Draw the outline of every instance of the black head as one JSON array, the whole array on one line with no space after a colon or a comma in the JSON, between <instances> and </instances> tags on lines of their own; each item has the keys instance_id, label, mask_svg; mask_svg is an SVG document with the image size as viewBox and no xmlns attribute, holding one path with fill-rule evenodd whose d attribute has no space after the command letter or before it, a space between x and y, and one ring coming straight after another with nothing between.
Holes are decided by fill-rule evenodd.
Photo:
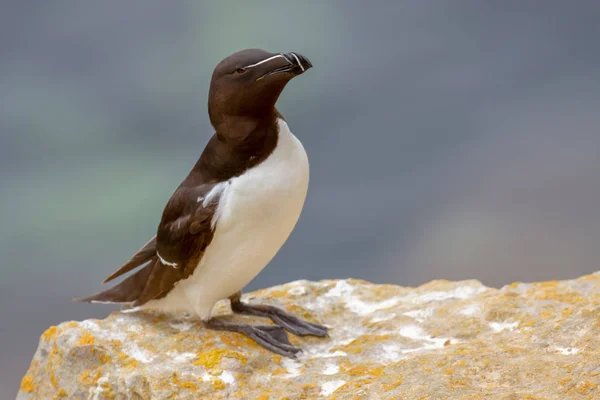
<instances>
[{"instance_id":1,"label":"black head","mask_svg":"<svg viewBox=\"0 0 600 400\"><path fill-rule=\"evenodd\" d=\"M235 53L221 61L214 70L211 81L208 103L210 119L214 127L219 131L219 126L225 124L228 117L252 120L259 119L274 112L275 104L281 92L289 81L313 66L308 59L297 53L272 53L259 49L247 49Z\"/></svg>"}]
</instances>

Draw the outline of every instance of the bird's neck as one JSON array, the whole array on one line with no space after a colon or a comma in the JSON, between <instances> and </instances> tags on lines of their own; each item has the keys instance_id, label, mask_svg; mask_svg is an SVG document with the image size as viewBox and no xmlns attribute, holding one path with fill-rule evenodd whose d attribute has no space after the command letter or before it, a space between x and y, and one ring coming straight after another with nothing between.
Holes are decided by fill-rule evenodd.
<instances>
[{"instance_id":1,"label":"bird's neck","mask_svg":"<svg viewBox=\"0 0 600 400\"><path fill-rule=\"evenodd\" d=\"M275 108L271 114L262 118L238 117L228 117L223 119L220 124L212 124L216 132L209 141L203 153L191 172L189 177L196 181L223 181L240 174L265 160L272 152L277 144L278 138L278 118L282 118Z\"/></svg>"}]
</instances>

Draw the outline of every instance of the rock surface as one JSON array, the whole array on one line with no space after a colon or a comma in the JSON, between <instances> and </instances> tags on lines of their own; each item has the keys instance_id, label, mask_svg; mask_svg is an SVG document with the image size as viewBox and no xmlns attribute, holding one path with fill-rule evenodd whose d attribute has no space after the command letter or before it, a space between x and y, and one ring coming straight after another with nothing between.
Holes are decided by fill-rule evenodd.
<instances>
[{"instance_id":1,"label":"rock surface","mask_svg":"<svg viewBox=\"0 0 600 400\"><path fill-rule=\"evenodd\" d=\"M244 300L279 305L306 318L331 326L330 337L325 339L290 337L292 343L305 349L295 361L268 353L240 334L205 331L194 319L115 312L105 319L63 323L49 328L42 336L30 368L22 381L18 399L319 399L600 399L600 272L574 280L530 284L514 283L499 290L485 287L476 281L434 281L417 288L373 284L357 280L324 281L318 282L298 281L245 295ZM229 314L229 305L225 303L218 305L219 314ZM229 317L257 321L255 317Z\"/></svg>"}]
</instances>

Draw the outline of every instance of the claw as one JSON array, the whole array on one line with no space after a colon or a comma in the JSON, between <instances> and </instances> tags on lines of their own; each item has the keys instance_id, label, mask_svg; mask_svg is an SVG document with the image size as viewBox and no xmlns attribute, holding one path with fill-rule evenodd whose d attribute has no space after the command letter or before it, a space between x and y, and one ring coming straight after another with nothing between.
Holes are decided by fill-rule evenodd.
<instances>
[{"instance_id":1,"label":"claw","mask_svg":"<svg viewBox=\"0 0 600 400\"><path fill-rule=\"evenodd\" d=\"M282 327L275 325L269 325L255 326L247 324L236 323L224 321L217 318L212 319L204 322L206 328L215 330L237 332L245 335L253 340L262 347L270 351L283 356L291 358L296 358L296 354L302 350L290 344L286 331Z\"/></svg>"},{"instance_id":2,"label":"claw","mask_svg":"<svg viewBox=\"0 0 600 400\"><path fill-rule=\"evenodd\" d=\"M328 337L328 329L324 326L316 324L300 319L289 313L277 307L266 305L252 305L241 302L237 296L231 299L232 311L249 315L261 316L270 318L275 323L291 333L300 336L305 336L309 335L321 337Z\"/></svg>"}]
</instances>

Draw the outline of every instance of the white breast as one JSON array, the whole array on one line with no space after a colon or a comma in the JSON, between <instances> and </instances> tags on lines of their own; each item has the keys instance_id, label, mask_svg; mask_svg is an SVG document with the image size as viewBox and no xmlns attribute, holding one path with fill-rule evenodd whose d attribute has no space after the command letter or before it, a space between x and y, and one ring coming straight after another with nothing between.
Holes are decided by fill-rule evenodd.
<instances>
[{"instance_id":1,"label":"white breast","mask_svg":"<svg viewBox=\"0 0 600 400\"><path fill-rule=\"evenodd\" d=\"M233 178L224 187L215 216L216 228L214 236L194 274L186 280L179 283L165 298L147 303L148 307L168 311L184 311L197 314L204 320L208 319L215 303L234 294L245 286L268 264L288 238L299 218L307 192L309 179L309 167L307 155L300 141L291 133L286 122L278 119L279 133L277 145L269 157L257 166L247 171L239 177Z\"/></svg>"}]
</instances>

